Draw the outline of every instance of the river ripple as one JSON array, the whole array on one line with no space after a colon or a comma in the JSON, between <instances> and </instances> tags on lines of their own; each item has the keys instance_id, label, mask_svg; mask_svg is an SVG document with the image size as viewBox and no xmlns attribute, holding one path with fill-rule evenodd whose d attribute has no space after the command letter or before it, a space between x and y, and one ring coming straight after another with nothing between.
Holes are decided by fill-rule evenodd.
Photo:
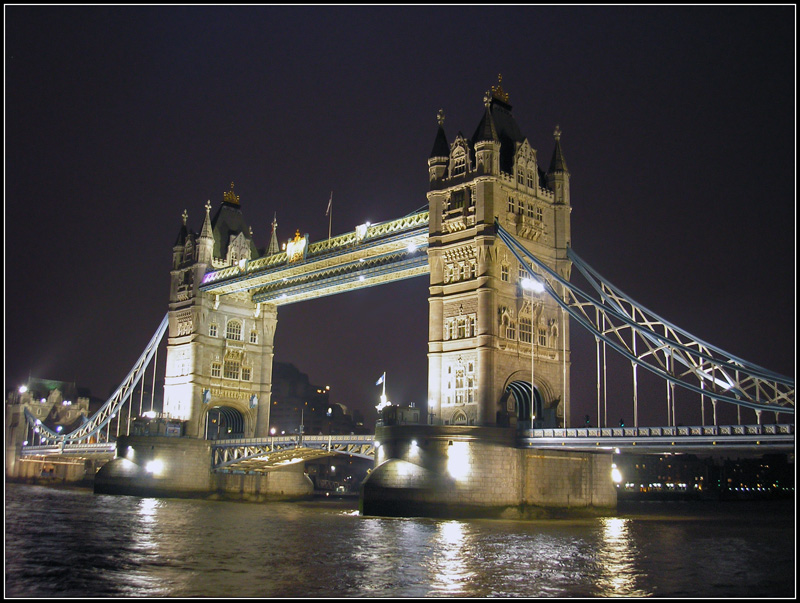
<instances>
[{"instance_id":1,"label":"river ripple","mask_svg":"<svg viewBox=\"0 0 800 603\"><path fill-rule=\"evenodd\" d=\"M10 484L6 486L6 596L11 597L500 597L652 596L667 597L793 597L795 593L794 503L678 503L640 504L621 508L617 516L577 520L532 521L399 519L359 516L351 502L270 503L266 504L96 495L88 491Z\"/></svg>"}]
</instances>

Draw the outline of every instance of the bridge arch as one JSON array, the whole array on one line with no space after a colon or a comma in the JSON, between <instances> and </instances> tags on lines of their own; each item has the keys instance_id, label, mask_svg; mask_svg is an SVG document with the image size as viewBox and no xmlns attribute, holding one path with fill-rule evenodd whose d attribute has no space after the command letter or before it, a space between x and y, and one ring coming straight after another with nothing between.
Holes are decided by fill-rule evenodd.
<instances>
[{"instance_id":1,"label":"bridge arch","mask_svg":"<svg viewBox=\"0 0 800 603\"><path fill-rule=\"evenodd\" d=\"M248 420L248 416L237 409L230 406L217 405L209 408L205 414L205 420L204 435L206 440L232 439L244 437L246 432Z\"/></svg>"},{"instance_id":2,"label":"bridge arch","mask_svg":"<svg viewBox=\"0 0 800 603\"><path fill-rule=\"evenodd\" d=\"M518 420L526 422L537 421L541 421L543 417L543 401L541 393L538 386L534 386L533 391L534 401L531 400L531 388L530 381L515 380L510 382L506 388L505 392L509 394L508 401L514 400L514 412Z\"/></svg>"}]
</instances>

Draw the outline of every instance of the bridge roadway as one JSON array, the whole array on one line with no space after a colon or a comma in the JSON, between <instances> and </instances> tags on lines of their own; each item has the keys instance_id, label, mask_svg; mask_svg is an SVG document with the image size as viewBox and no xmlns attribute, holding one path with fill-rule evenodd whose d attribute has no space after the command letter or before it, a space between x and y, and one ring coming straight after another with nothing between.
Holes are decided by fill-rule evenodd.
<instances>
[{"instance_id":1,"label":"bridge roadway","mask_svg":"<svg viewBox=\"0 0 800 603\"><path fill-rule=\"evenodd\" d=\"M525 429L518 431L517 447L529 449L552 449L586 451L613 451L648 454L683 453L718 453L730 451L754 453L793 452L795 444L794 424L768 424L762 425L589 428ZM361 435L341 435L291 436L218 440L212 442L212 471L229 473L265 473L289 464L307 461L336 454L345 454L373 460L377 446L374 434ZM115 455L115 442L111 443L23 446L22 457L53 461L61 459L74 462L81 459L111 460Z\"/></svg>"}]
</instances>

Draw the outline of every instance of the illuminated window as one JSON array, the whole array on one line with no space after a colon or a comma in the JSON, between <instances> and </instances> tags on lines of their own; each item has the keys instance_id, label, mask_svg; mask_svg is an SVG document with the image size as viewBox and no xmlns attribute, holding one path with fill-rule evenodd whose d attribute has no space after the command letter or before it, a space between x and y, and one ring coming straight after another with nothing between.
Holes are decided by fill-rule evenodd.
<instances>
[{"instance_id":1,"label":"illuminated window","mask_svg":"<svg viewBox=\"0 0 800 603\"><path fill-rule=\"evenodd\" d=\"M531 318L529 317L520 316L519 323L519 338L521 342L528 343L532 342L532 329Z\"/></svg>"},{"instance_id":2,"label":"illuminated window","mask_svg":"<svg viewBox=\"0 0 800 603\"><path fill-rule=\"evenodd\" d=\"M217 335L217 331L218 329L217 324L213 323L212 322L209 326L209 336L214 337L218 336Z\"/></svg>"},{"instance_id":3,"label":"illuminated window","mask_svg":"<svg viewBox=\"0 0 800 603\"><path fill-rule=\"evenodd\" d=\"M250 336L250 343L253 344L257 344L258 340L258 335L257 331L253 330L255 331L251 331Z\"/></svg>"},{"instance_id":4,"label":"illuminated window","mask_svg":"<svg viewBox=\"0 0 800 603\"><path fill-rule=\"evenodd\" d=\"M228 322L226 329L226 339L232 340L241 341L242 333L242 324L238 321L233 320Z\"/></svg>"},{"instance_id":5,"label":"illuminated window","mask_svg":"<svg viewBox=\"0 0 800 603\"><path fill-rule=\"evenodd\" d=\"M240 371L240 362L233 360L226 360L224 363L224 377L228 379L239 379Z\"/></svg>"},{"instance_id":6,"label":"illuminated window","mask_svg":"<svg viewBox=\"0 0 800 603\"><path fill-rule=\"evenodd\" d=\"M213 362L211 365L211 376L214 377L219 378L221 373L221 364L217 362Z\"/></svg>"}]
</instances>

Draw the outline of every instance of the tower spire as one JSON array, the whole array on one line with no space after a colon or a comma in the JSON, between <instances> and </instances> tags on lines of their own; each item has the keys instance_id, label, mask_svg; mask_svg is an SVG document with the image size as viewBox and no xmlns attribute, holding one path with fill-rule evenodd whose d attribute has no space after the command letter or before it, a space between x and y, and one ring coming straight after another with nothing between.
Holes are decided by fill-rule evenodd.
<instances>
[{"instance_id":1,"label":"tower spire","mask_svg":"<svg viewBox=\"0 0 800 603\"><path fill-rule=\"evenodd\" d=\"M211 225L210 214L211 204L209 199L205 206L206 210L206 214L201 232L200 237L205 238L213 238L213 233Z\"/></svg>"},{"instance_id":2,"label":"tower spire","mask_svg":"<svg viewBox=\"0 0 800 603\"><path fill-rule=\"evenodd\" d=\"M272 230L270 242L267 255L273 255L279 252L279 246L277 236L277 225L276 212L273 217L272 226Z\"/></svg>"}]
</instances>

